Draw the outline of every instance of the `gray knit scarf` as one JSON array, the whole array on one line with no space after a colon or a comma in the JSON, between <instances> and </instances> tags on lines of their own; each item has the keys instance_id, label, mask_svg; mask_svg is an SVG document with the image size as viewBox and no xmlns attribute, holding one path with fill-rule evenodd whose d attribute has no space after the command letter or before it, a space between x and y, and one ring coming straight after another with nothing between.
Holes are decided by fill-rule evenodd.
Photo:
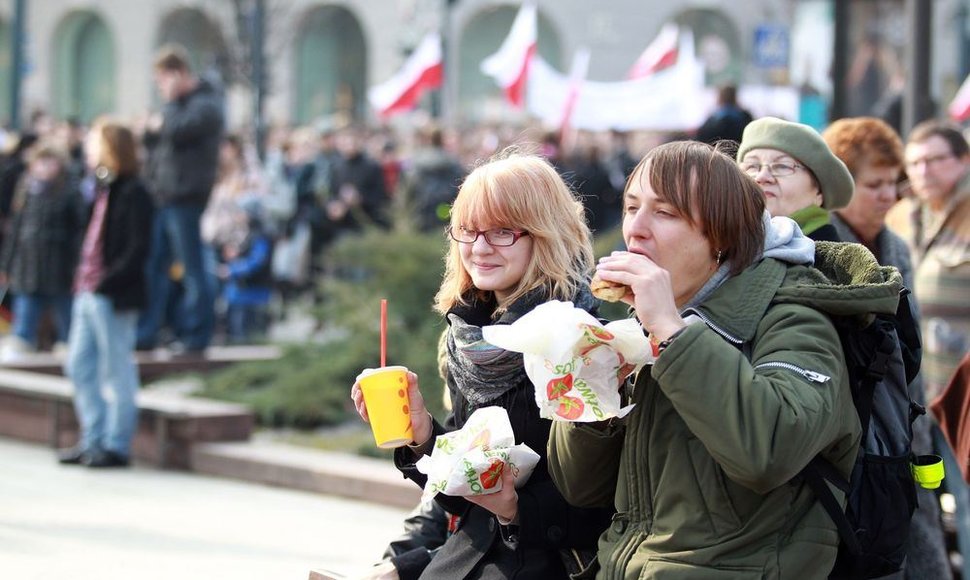
<instances>
[{"instance_id":1,"label":"gray knit scarf","mask_svg":"<svg viewBox=\"0 0 970 580\"><path fill-rule=\"evenodd\" d=\"M488 343L482 337L482 326L490 324L510 324L539 305L549 300L546 289L538 288L528 293L514 303L496 320L490 320L497 306L493 298L487 300L471 299L468 306L457 306L448 311L447 318L450 327L447 336L447 350L451 377L464 398L475 407L493 401L527 379L523 364L523 354L502 349ZM574 306L593 312L597 303L585 283L576 297L572 298Z\"/></svg>"}]
</instances>

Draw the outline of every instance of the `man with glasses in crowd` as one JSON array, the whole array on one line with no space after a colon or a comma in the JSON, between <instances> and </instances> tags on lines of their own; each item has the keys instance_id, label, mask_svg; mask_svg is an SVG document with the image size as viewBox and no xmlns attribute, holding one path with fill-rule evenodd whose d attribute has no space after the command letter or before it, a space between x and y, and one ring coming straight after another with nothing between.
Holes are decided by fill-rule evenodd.
<instances>
[{"instance_id":1,"label":"man with glasses in crowd","mask_svg":"<svg viewBox=\"0 0 970 580\"><path fill-rule=\"evenodd\" d=\"M887 225L903 238L910 247L914 269L914 294L920 309L923 344L922 373L927 401L932 401L949 381L964 354L970 349L970 147L958 128L944 122L932 120L918 124L911 132L904 153L904 163L913 196L899 202L887 215ZM970 556L970 505L967 488L959 477L960 471L939 430L933 429L937 447L944 455L948 476L944 484L955 497L957 505L957 522L960 550L964 557Z\"/></svg>"}]
</instances>

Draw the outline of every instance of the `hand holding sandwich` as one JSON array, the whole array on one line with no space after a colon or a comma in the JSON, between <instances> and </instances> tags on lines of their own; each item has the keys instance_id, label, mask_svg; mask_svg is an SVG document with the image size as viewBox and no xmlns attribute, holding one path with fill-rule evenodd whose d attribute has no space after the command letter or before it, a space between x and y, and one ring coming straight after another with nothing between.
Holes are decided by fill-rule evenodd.
<instances>
[{"instance_id":1,"label":"hand holding sandwich","mask_svg":"<svg viewBox=\"0 0 970 580\"><path fill-rule=\"evenodd\" d=\"M633 306L642 325L655 341L664 341L686 325L680 315L675 302L669 273L645 255L633 252L621 251L614 251L611 255L600 258L591 287L596 296L598 286L602 286L604 282L613 288L612 292L619 293L616 287L622 287L624 291L621 301Z\"/></svg>"}]
</instances>

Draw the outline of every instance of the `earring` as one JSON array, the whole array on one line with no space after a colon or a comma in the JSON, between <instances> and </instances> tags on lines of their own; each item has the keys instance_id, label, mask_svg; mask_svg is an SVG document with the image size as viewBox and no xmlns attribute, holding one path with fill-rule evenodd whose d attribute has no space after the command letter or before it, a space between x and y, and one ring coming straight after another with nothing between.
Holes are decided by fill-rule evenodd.
<instances>
[{"instance_id":1,"label":"earring","mask_svg":"<svg viewBox=\"0 0 970 580\"><path fill-rule=\"evenodd\" d=\"M716 256L716 262L719 266L722 262L722 250L718 249Z\"/></svg>"}]
</instances>

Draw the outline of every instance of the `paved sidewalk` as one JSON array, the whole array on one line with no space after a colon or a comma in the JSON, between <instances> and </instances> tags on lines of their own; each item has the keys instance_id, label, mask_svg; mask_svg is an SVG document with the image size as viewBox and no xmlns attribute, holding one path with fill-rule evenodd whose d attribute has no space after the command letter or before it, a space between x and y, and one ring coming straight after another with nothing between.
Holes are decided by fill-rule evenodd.
<instances>
[{"instance_id":1,"label":"paved sidewalk","mask_svg":"<svg viewBox=\"0 0 970 580\"><path fill-rule=\"evenodd\" d=\"M80 580L231 579L306 579L312 568L327 568L352 572L366 567L380 556L388 541L400 532L405 509L192 474L136 466L128 470L100 471L58 465L48 447L0 438L0 577L13 580L72 579Z\"/></svg>"}]
</instances>

